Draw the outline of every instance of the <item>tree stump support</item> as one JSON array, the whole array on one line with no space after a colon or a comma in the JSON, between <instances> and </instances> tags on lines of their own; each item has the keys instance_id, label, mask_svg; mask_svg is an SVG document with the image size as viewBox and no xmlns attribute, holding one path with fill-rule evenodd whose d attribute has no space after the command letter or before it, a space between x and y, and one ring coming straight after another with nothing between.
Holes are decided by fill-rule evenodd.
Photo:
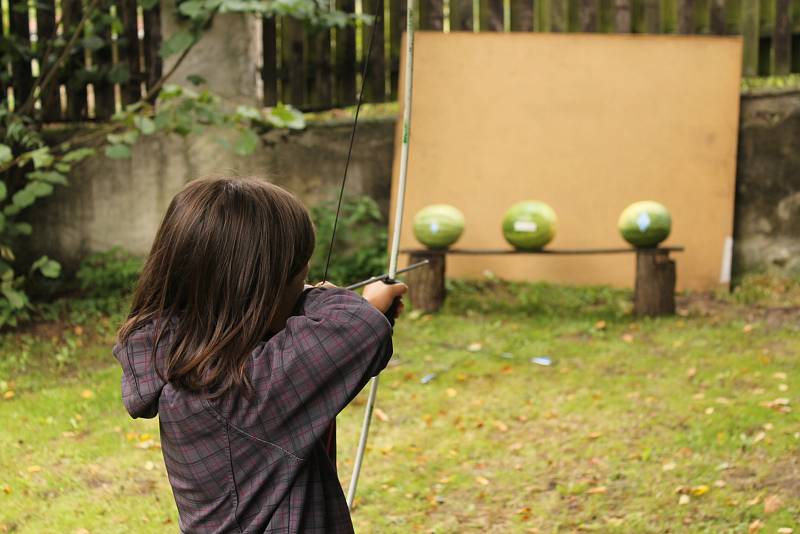
<instances>
[{"instance_id":1,"label":"tree stump support","mask_svg":"<svg viewBox=\"0 0 800 534\"><path fill-rule=\"evenodd\" d=\"M445 253L436 251L415 251L410 253L409 264L428 260L430 265L409 272L406 276L409 289L409 298L414 308L427 313L438 311L443 304L446 296L445 281Z\"/></svg>"},{"instance_id":2,"label":"tree stump support","mask_svg":"<svg viewBox=\"0 0 800 534\"><path fill-rule=\"evenodd\" d=\"M676 268L675 261L669 257L669 250L657 248L649 249L642 248L636 251L636 270L634 304L634 314L638 316L651 316L670 315L675 313L675 300Z\"/></svg>"}]
</instances>

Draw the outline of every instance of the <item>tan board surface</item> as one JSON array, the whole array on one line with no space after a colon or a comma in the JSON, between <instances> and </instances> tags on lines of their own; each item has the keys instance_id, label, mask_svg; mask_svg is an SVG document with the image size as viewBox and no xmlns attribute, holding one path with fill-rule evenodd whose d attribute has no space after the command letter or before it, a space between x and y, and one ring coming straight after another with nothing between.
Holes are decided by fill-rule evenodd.
<instances>
[{"instance_id":1,"label":"tan board surface","mask_svg":"<svg viewBox=\"0 0 800 534\"><path fill-rule=\"evenodd\" d=\"M677 254L679 288L709 289L719 285L725 240L731 236L738 124L741 41L739 37L715 37L459 33L416 33L409 171L401 245L406 248L419 247L412 230L413 215L424 206L444 202L460 208L468 222L457 248L506 248L500 223L507 208L520 200L537 199L552 205L559 217L557 236L548 248L624 246L616 228L619 215L628 204L640 200L657 200L671 209L674 231L665 244L684 245L687 251ZM633 285L635 257L631 255L562 257L526 256L448 256L447 276L477 277L488 270L503 278L583 284ZM392 198L395 205L400 149L398 124Z\"/></svg>"}]
</instances>

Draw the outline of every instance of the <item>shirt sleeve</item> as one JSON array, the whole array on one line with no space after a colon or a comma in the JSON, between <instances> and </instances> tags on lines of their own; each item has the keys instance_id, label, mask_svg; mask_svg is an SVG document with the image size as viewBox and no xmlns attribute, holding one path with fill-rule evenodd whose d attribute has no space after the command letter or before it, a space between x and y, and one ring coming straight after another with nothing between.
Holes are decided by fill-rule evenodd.
<instances>
[{"instance_id":1,"label":"shirt sleeve","mask_svg":"<svg viewBox=\"0 0 800 534\"><path fill-rule=\"evenodd\" d=\"M269 398L282 415L281 441L290 446L293 453L302 458L325 435L336 416L361 390L369 380L385 368L392 354L392 327L385 316L357 294L347 290L318 288L307 291L301 305L301 314L288 319L283 338L282 349L275 353Z\"/></svg>"}]
</instances>

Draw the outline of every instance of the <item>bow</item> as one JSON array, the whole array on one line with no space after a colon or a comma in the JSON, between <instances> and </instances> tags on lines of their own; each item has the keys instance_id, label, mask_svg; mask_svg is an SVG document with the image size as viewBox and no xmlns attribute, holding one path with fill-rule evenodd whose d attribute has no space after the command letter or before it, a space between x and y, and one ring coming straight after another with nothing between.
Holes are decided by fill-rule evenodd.
<instances>
[{"instance_id":1,"label":"bow","mask_svg":"<svg viewBox=\"0 0 800 534\"><path fill-rule=\"evenodd\" d=\"M408 163L412 86L414 26L414 11L413 2L408 1L407 6L407 16L403 105L401 158L391 246L388 273L374 278L389 283L393 282L398 272L397 266L399 253L400 237L403 216ZM363 66L361 82L350 140L339 195L332 233L324 270L323 281L326 281L334 244L354 141L367 77L367 72L377 26L383 11L383 2L379 2L376 8L375 21L371 30L366 55ZM352 475L347 495L348 508L352 509L354 498L361 469L378 388L378 375L371 379L369 395L366 407ZM421 264L408 267L414 268L423 265Z\"/></svg>"}]
</instances>

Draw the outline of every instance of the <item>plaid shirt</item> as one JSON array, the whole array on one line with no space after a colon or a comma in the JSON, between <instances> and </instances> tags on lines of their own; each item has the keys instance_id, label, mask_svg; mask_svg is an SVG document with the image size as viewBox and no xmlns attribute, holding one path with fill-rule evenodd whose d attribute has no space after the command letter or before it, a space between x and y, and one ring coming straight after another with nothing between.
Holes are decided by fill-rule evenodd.
<instances>
[{"instance_id":1,"label":"plaid shirt","mask_svg":"<svg viewBox=\"0 0 800 534\"><path fill-rule=\"evenodd\" d=\"M365 384L385 367L392 353L391 327L386 317L355 293L340 289L313 289L306 292L298 305L297 314L288 319L285 329L259 345L249 359L248 370L255 392L249 398L236 390L215 401L165 383L158 377L153 360L154 325L148 325L136 331L124 345L114 346L114 354L123 367L122 394L124 404L132 417L160 417L161 447L180 517L180 531L194 533L292 533L296 532L347 533L354 531L341 486L338 480L330 441L336 415L355 397ZM156 363L162 366L173 335L164 335L156 353Z\"/></svg>"}]
</instances>

